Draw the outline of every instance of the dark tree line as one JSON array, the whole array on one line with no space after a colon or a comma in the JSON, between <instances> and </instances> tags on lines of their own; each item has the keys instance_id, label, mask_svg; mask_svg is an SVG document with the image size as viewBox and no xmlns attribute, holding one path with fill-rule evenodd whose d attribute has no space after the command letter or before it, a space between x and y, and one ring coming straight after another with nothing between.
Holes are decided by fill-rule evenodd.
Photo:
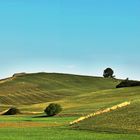
<instances>
[{"instance_id":1,"label":"dark tree line","mask_svg":"<svg viewBox=\"0 0 140 140\"><path fill-rule=\"evenodd\" d=\"M126 80L122 80L116 87L117 88L127 87L140 86L140 81L129 80L128 77ZM113 78L116 76L112 75L115 73L114 72L111 68L106 68L103 73L103 77L106 78Z\"/></svg>"},{"instance_id":2,"label":"dark tree line","mask_svg":"<svg viewBox=\"0 0 140 140\"><path fill-rule=\"evenodd\" d=\"M140 82L139 81L135 81L126 79L127 80L124 80L119 84L115 87L118 88L129 87L140 86Z\"/></svg>"}]
</instances>

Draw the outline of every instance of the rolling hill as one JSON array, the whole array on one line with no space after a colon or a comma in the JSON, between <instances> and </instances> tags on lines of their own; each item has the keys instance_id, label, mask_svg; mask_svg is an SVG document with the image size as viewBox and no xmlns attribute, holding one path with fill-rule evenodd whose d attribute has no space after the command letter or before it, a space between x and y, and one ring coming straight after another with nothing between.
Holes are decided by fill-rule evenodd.
<instances>
[{"instance_id":1,"label":"rolling hill","mask_svg":"<svg viewBox=\"0 0 140 140\"><path fill-rule=\"evenodd\" d=\"M42 113L44 109L48 104L52 102L62 104L63 110L60 115L78 116L76 117L82 116L102 110L113 106L121 103L127 101L132 102L129 106L116 110L109 112L93 117L92 117L72 126L75 129L105 132L126 133L140 133L140 118L139 120L140 112L140 86L135 87L119 88L115 87L122 81L116 79L97 77L85 76L73 75L69 74L47 73L35 73L33 74L17 74L10 78L5 79L0 81L0 111L7 109L12 106L17 106L23 114L28 112L33 113L39 114L37 113Z\"/></svg>"},{"instance_id":2,"label":"rolling hill","mask_svg":"<svg viewBox=\"0 0 140 140\"><path fill-rule=\"evenodd\" d=\"M106 79L99 77L82 76L66 74L50 73L37 73L33 74L15 74L13 77L5 79L0 81L0 102L4 109L4 106L17 106L32 105L45 103L57 101L60 102L64 100L70 99L72 99L68 101L74 100L78 97L75 96L80 96L86 93L95 92L100 90L113 89L119 82L119 80L111 79Z\"/></svg>"},{"instance_id":3,"label":"rolling hill","mask_svg":"<svg viewBox=\"0 0 140 140\"><path fill-rule=\"evenodd\" d=\"M120 133L140 133L140 100L137 100L133 102L128 106L118 109L117 109L113 111L101 114L97 116L92 117L84 120L74 125L73 124L73 128L79 129L82 130L88 130L96 132L103 132Z\"/></svg>"}]
</instances>

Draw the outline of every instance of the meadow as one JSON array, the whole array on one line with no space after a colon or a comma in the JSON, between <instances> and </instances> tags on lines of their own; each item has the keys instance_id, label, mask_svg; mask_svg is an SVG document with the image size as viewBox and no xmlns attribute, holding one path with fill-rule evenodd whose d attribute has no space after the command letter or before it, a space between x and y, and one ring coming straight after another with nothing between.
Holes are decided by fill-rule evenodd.
<instances>
[{"instance_id":1,"label":"meadow","mask_svg":"<svg viewBox=\"0 0 140 140\"><path fill-rule=\"evenodd\" d=\"M36 74L25 74L18 76L14 76L5 80L0 80L0 109L1 113L0 118L0 138L3 140L14 140L18 139L25 140L39 140L37 139L46 140L61 140L66 140L70 139L75 140L119 140L140 140L140 118L139 120L140 112L140 87L134 87L120 88L116 89L116 85L120 83L120 79L84 76L66 74L48 73L38 73ZM82 116L84 116L107 108L126 101L128 101L131 103L129 106L93 117L79 123L71 126L68 124ZM58 115L54 117L45 117L44 110L46 106L52 102L55 103L59 103L63 107L63 111ZM2 115L2 113L8 109L13 106L17 107L23 114L11 116Z\"/></svg>"},{"instance_id":2,"label":"meadow","mask_svg":"<svg viewBox=\"0 0 140 140\"><path fill-rule=\"evenodd\" d=\"M40 140L38 139L45 140L70 140L68 139L77 140L94 140L92 139L99 140L139 140L140 138L140 136L137 134L126 134L106 133L104 131L104 133L81 130L77 130L71 129L68 125L69 122L77 118L78 117L61 117L41 118L33 118L33 116L9 116L5 117L0 117L0 123L2 122L6 124L3 127L1 123L0 130L0 139L5 140L20 140L18 139L25 140ZM11 123L11 125L8 124ZM32 126L31 124L32 122Z\"/></svg>"}]
</instances>

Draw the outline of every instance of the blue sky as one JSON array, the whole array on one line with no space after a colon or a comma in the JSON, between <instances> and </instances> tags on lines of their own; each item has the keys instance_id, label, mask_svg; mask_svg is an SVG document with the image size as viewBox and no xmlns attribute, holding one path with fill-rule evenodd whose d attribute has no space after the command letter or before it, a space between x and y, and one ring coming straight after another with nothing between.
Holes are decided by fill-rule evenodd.
<instances>
[{"instance_id":1,"label":"blue sky","mask_svg":"<svg viewBox=\"0 0 140 140\"><path fill-rule=\"evenodd\" d=\"M114 69L116 77L121 78L140 79L139 68L140 70L140 7L140 0L19 0L5 0L0 2L0 62L1 66L0 71L0 77L3 78L11 75L17 72L37 72L41 71L52 72L59 72L92 75L102 76L102 72L106 67L110 67Z\"/></svg>"}]
</instances>

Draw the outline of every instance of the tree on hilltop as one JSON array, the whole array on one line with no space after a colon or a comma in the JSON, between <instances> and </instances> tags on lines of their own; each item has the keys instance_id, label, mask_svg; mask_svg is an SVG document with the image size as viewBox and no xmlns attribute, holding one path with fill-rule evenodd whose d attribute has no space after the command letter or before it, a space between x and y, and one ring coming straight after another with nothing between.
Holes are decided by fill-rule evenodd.
<instances>
[{"instance_id":1,"label":"tree on hilltop","mask_svg":"<svg viewBox=\"0 0 140 140\"><path fill-rule=\"evenodd\" d=\"M114 71L110 68L106 68L103 73L104 78L114 78L113 73L114 75Z\"/></svg>"}]
</instances>

